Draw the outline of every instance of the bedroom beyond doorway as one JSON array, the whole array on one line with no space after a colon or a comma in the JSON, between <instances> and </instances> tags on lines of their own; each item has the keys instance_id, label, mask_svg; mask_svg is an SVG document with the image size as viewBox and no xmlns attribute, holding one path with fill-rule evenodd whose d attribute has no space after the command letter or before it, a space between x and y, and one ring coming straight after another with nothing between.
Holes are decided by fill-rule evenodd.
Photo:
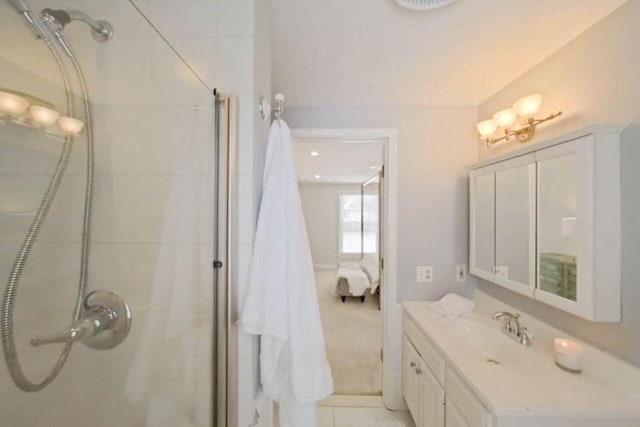
<instances>
[{"instance_id":1,"label":"bedroom beyond doorway","mask_svg":"<svg viewBox=\"0 0 640 427\"><path fill-rule=\"evenodd\" d=\"M315 270L315 276L328 357L333 374L335 395L382 395L382 316L380 299L382 283L380 274L381 224L381 186L384 168L384 142L377 140L318 140L297 138L294 143L296 169L305 219Z\"/></svg>"}]
</instances>

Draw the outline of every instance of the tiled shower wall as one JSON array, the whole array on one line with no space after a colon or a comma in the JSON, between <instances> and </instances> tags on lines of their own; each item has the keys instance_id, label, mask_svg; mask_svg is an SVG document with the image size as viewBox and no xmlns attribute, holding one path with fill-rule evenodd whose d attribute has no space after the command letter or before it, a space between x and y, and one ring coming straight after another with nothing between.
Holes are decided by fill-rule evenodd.
<instances>
[{"instance_id":1,"label":"tiled shower wall","mask_svg":"<svg viewBox=\"0 0 640 427\"><path fill-rule=\"evenodd\" d=\"M214 122L213 97L189 73L126 1L79 3L71 0L67 6L82 9L97 17L110 19L116 28L116 37L107 45L96 45L83 28L70 28L69 35L86 70L95 106L96 183L89 288L114 290L124 296L134 312L133 330L127 340L113 351L97 352L77 344L65 370L53 385L38 394L20 393L11 383L4 369L0 371L0 421L11 420L11 426L67 425L72 426L209 426L211 375L211 339L213 160ZM258 93L269 95L268 55L256 50L268 47L268 5L256 0L191 1L189 5L168 1L135 2L182 54L211 88L238 95L240 108L237 285L240 298L244 290L259 194L253 185L259 181L265 125L255 119ZM19 347L30 377L40 378L54 361L59 347L33 349L27 346L30 335L55 333L68 325L77 279L84 184L84 146L80 143L25 275L16 312ZM1 277L6 278L12 259L54 166L62 142L12 124L0 126ZM26 38L20 52L4 49L2 57L17 65L2 63L0 86L20 89L63 105L60 88L29 72L38 69L35 58L23 55L24 51L48 61L45 51ZM238 350L240 382L237 397L241 408L238 426L251 424L257 370L256 341L241 335ZM33 0L32 7L37 10L45 3ZM26 29L15 33L27 38Z\"/></svg>"}]
</instances>

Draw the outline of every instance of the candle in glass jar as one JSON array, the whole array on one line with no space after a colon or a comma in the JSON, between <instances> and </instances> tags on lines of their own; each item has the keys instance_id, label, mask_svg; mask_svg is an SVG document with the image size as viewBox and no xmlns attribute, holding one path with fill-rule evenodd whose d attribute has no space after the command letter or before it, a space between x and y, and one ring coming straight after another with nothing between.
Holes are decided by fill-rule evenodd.
<instances>
[{"instance_id":1,"label":"candle in glass jar","mask_svg":"<svg viewBox=\"0 0 640 427\"><path fill-rule=\"evenodd\" d=\"M556 364L560 367L571 372L577 373L581 372L582 368L583 348L579 343L563 338L555 338L554 343L556 360Z\"/></svg>"}]
</instances>

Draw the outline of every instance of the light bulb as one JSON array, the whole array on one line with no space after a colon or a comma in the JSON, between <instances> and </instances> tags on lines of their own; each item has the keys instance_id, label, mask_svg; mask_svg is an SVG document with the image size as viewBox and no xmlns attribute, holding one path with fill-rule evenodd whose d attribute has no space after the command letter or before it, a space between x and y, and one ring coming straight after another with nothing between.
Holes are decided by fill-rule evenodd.
<instances>
[{"instance_id":1,"label":"light bulb","mask_svg":"<svg viewBox=\"0 0 640 427\"><path fill-rule=\"evenodd\" d=\"M61 116L58 120L58 123L60 127L65 133L74 135L79 133L84 127L84 123L80 120L74 118Z\"/></svg>"},{"instance_id":2,"label":"light bulb","mask_svg":"<svg viewBox=\"0 0 640 427\"><path fill-rule=\"evenodd\" d=\"M541 105L542 99L542 95L538 94L534 94L532 95L526 96L517 101L513 106L518 115L522 117L527 117L536 114L539 110Z\"/></svg>"},{"instance_id":3,"label":"light bulb","mask_svg":"<svg viewBox=\"0 0 640 427\"><path fill-rule=\"evenodd\" d=\"M317 174L313 176L316 178L314 179L320 179L321 177L321 175Z\"/></svg>"},{"instance_id":4,"label":"light bulb","mask_svg":"<svg viewBox=\"0 0 640 427\"><path fill-rule=\"evenodd\" d=\"M46 127L51 125L57 120L60 115L58 112L49 108L37 105L33 105L28 109L35 122L42 126Z\"/></svg>"},{"instance_id":5,"label":"light bulb","mask_svg":"<svg viewBox=\"0 0 640 427\"><path fill-rule=\"evenodd\" d=\"M310 156L314 157L319 156L319 152L315 151L312 151L308 154L310 154Z\"/></svg>"},{"instance_id":6,"label":"light bulb","mask_svg":"<svg viewBox=\"0 0 640 427\"><path fill-rule=\"evenodd\" d=\"M18 115L22 114L29 106L29 102L25 99L19 96L6 92L0 92L0 109L4 114Z\"/></svg>"},{"instance_id":7,"label":"light bulb","mask_svg":"<svg viewBox=\"0 0 640 427\"><path fill-rule=\"evenodd\" d=\"M494 114L493 118L499 127L508 128L512 126L515 122L517 118L517 114L515 110L510 108L499 111L495 114Z\"/></svg>"},{"instance_id":8,"label":"light bulb","mask_svg":"<svg viewBox=\"0 0 640 427\"><path fill-rule=\"evenodd\" d=\"M496 131L498 126L496 122L492 119L488 120L486 120L478 123L477 125L477 129L480 134L482 138L486 138L491 136L491 135L495 134Z\"/></svg>"}]
</instances>

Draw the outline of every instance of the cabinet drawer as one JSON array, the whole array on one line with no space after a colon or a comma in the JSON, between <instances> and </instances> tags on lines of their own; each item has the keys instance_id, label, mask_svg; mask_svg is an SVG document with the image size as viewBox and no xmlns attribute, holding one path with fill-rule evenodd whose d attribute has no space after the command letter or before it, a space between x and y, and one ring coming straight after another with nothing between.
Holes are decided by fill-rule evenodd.
<instances>
[{"instance_id":1,"label":"cabinet drawer","mask_svg":"<svg viewBox=\"0 0 640 427\"><path fill-rule=\"evenodd\" d=\"M403 324L405 335L409 338L413 345L417 350L421 357L439 382L444 386L445 374L445 360L433 346L430 342L419 330L413 321L406 314L403 320Z\"/></svg>"},{"instance_id":2,"label":"cabinet drawer","mask_svg":"<svg viewBox=\"0 0 640 427\"><path fill-rule=\"evenodd\" d=\"M460 416L464 419L469 426L478 427L491 427L491 415L489 412L462 380L452 369L447 368L446 375L446 394L447 406L452 402L459 411Z\"/></svg>"}]
</instances>

